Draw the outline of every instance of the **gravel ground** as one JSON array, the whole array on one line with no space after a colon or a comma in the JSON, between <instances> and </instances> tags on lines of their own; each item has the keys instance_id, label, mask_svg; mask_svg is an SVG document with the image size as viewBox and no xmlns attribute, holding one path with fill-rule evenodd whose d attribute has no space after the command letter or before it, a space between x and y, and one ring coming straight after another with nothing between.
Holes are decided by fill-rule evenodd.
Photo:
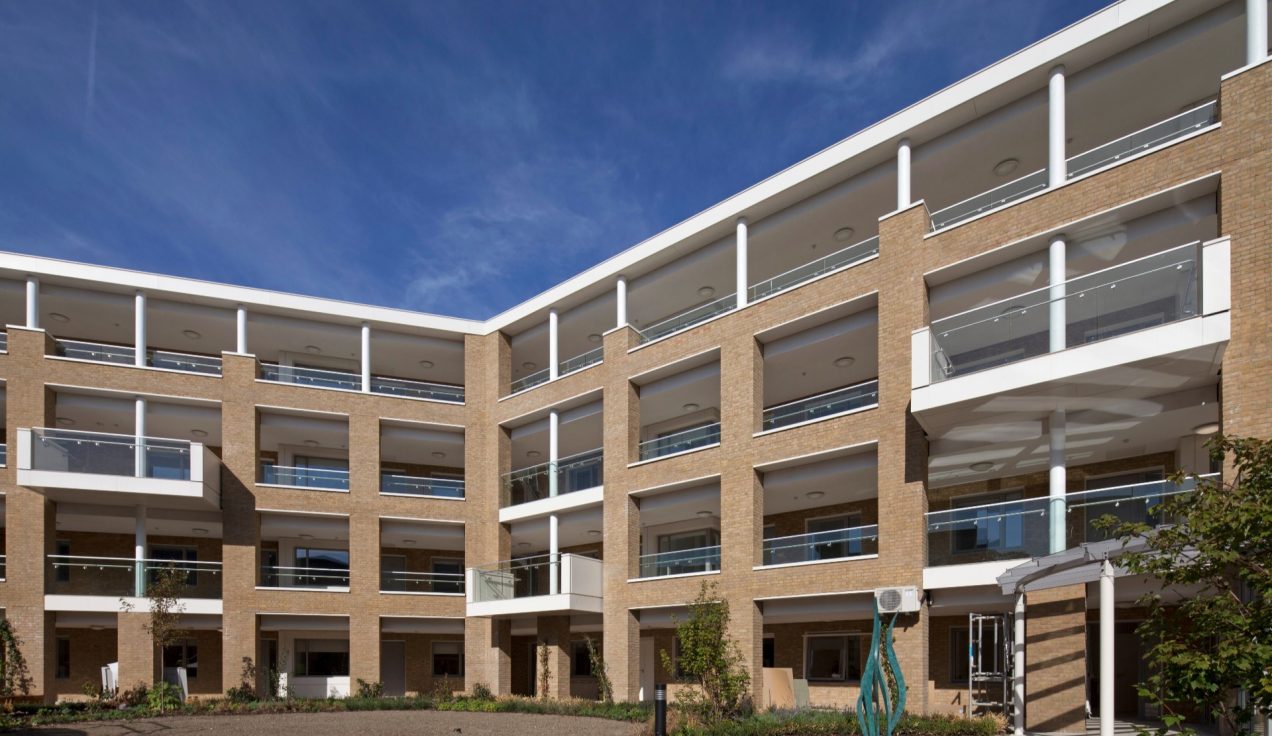
<instances>
[{"instance_id":1,"label":"gravel ground","mask_svg":"<svg viewBox=\"0 0 1272 736\"><path fill-rule=\"evenodd\" d=\"M169 736L203 735L218 736L392 736L400 734L415 736L534 736L541 733L556 736L637 736L643 732L643 725L594 718L508 713L483 713L420 711L366 711L360 712L312 713L228 716L195 716L147 719L127 722L86 723L44 727L18 732L40 736L132 736L146 734Z\"/></svg>"}]
</instances>

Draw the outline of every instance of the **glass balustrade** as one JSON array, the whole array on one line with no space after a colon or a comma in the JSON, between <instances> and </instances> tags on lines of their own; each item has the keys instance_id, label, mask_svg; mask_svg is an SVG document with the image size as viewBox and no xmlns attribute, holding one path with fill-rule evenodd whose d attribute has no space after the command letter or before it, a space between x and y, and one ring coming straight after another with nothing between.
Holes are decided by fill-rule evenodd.
<instances>
[{"instance_id":1,"label":"glass balustrade","mask_svg":"<svg viewBox=\"0 0 1272 736\"><path fill-rule=\"evenodd\" d=\"M699 548L640 555L639 561L640 577L647 578L714 571L720 570L720 545Z\"/></svg>"},{"instance_id":2,"label":"glass balustrade","mask_svg":"<svg viewBox=\"0 0 1272 736\"><path fill-rule=\"evenodd\" d=\"M127 476L176 480L190 480L191 467L190 460L192 443L182 440L146 437L139 441L136 436L50 428L32 428L31 466L33 470Z\"/></svg>"},{"instance_id":3,"label":"glass balustrade","mask_svg":"<svg viewBox=\"0 0 1272 736\"><path fill-rule=\"evenodd\" d=\"M932 322L930 333L933 380L937 382L1042 355L1050 352L1052 306L1063 306L1063 345L1070 348L1197 316L1200 243L1191 243L1070 280L1055 289L1063 295L1053 299L1051 287L1045 287Z\"/></svg>"},{"instance_id":4,"label":"glass balustrade","mask_svg":"<svg viewBox=\"0 0 1272 736\"><path fill-rule=\"evenodd\" d=\"M559 365L559 375L563 376L577 371L592 365L602 362L603 358L603 347L598 347L584 353L561 362Z\"/></svg>"},{"instance_id":5,"label":"glass balustrade","mask_svg":"<svg viewBox=\"0 0 1272 736\"><path fill-rule=\"evenodd\" d=\"M361 376L351 372L282 365L274 363L260 363L260 379L267 381L313 387L360 391L362 386Z\"/></svg>"},{"instance_id":6,"label":"glass balustrade","mask_svg":"<svg viewBox=\"0 0 1272 736\"><path fill-rule=\"evenodd\" d=\"M222 583L222 562L156 559L137 560L131 557L118 557L63 555L47 555L46 560L46 592L51 594L129 597L141 595L164 574L179 576L184 583L178 597L187 598L216 599L221 597Z\"/></svg>"},{"instance_id":7,"label":"glass balustrade","mask_svg":"<svg viewBox=\"0 0 1272 736\"><path fill-rule=\"evenodd\" d=\"M124 365L135 365L135 349L131 346L115 345L68 339L55 339L55 350L56 356L80 360L114 363Z\"/></svg>"},{"instance_id":8,"label":"glass balustrade","mask_svg":"<svg viewBox=\"0 0 1272 736\"><path fill-rule=\"evenodd\" d=\"M7 352L8 348L8 337L7 332L0 331L0 352Z\"/></svg>"},{"instance_id":9,"label":"glass balustrade","mask_svg":"<svg viewBox=\"0 0 1272 736\"><path fill-rule=\"evenodd\" d=\"M514 471L503 476L503 506L511 506L551 497L551 479L554 473L557 480L556 495L563 495L600 486L603 482L603 451L600 448L562 458L555 463L545 463Z\"/></svg>"},{"instance_id":10,"label":"glass balustrade","mask_svg":"<svg viewBox=\"0 0 1272 736\"><path fill-rule=\"evenodd\" d=\"M510 393L516 393L526 390L535 386L548 382L550 378L550 370L546 368L513 381L510 386Z\"/></svg>"},{"instance_id":11,"label":"glass balustrade","mask_svg":"<svg viewBox=\"0 0 1272 736\"><path fill-rule=\"evenodd\" d=\"M827 417L878 404L878 381L872 380L764 409L762 426L764 430L775 429Z\"/></svg>"},{"instance_id":12,"label":"glass balustrade","mask_svg":"<svg viewBox=\"0 0 1272 736\"><path fill-rule=\"evenodd\" d=\"M281 485L328 490L349 490L349 471L344 469L316 467L298 467L263 464L261 468L261 482L265 484Z\"/></svg>"},{"instance_id":13,"label":"glass balustrade","mask_svg":"<svg viewBox=\"0 0 1272 736\"><path fill-rule=\"evenodd\" d=\"M879 240L877 235L820 258L748 287L748 301L756 301L794 287L828 273L865 260L878 254L879 250Z\"/></svg>"},{"instance_id":14,"label":"glass balustrade","mask_svg":"<svg viewBox=\"0 0 1272 736\"><path fill-rule=\"evenodd\" d=\"M696 306L672 316L665 318L638 330L643 342L653 341L693 326L730 311L736 308L736 295L731 294L709 302Z\"/></svg>"},{"instance_id":15,"label":"glass balustrade","mask_svg":"<svg viewBox=\"0 0 1272 736\"><path fill-rule=\"evenodd\" d=\"M1067 177L1073 178L1113 164L1130 157L1165 145L1186 135L1214 124L1218 118L1218 101L1211 101L1175 116L1067 159Z\"/></svg>"},{"instance_id":16,"label":"glass balustrade","mask_svg":"<svg viewBox=\"0 0 1272 736\"><path fill-rule=\"evenodd\" d=\"M147 364L152 367L187 372L218 376L222 374L222 359L218 356L209 356L175 352L155 349L147 351Z\"/></svg>"},{"instance_id":17,"label":"glass balustrade","mask_svg":"<svg viewBox=\"0 0 1272 736\"><path fill-rule=\"evenodd\" d=\"M763 543L763 565L791 564L847 558L878 554L878 529L877 524L819 532L765 539Z\"/></svg>"},{"instance_id":18,"label":"glass balustrade","mask_svg":"<svg viewBox=\"0 0 1272 736\"><path fill-rule=\"evenodd\" d=\"M463 594L465 590L465 575L461 573L416 572L401 570L381 570L381 592L452 594Z\"/></svg>"},{"instance_id":19,"label":"glass balustrade","mask_svg":"<svg viewBox=\"0 0 1272 736\"><path fill-rule=\"evenodd\" d=\"M549 595L555 582L560 583L560 554L556 560L550 555L544 554L525 557L472 568L474 589L472 595L473 602L490 602Z\"/></svg>"},{"instance_id":20,"label":"glass balustrade","mask_svg":"<svg viewBox=\"0 0 1272 736\"><path fill-rule=\"evenodd\" d=\"M720 424L717 422L668 434L641 442L639 446L639 455L641 460L653 459L719 443L720 439Z\"/></svg>"},{"instance_id":21,"label":"glass balustrade","mask_svg":"<svg viewBox=\"0 0 1272 736\"><path fill-rule=\"evenodd\" d=\"M261 565L261 587L272 588L329 589L343 589L349 587L349 569L334 567Z\"/></svg>"},{"instance_id":22,"label":"glass balustrade","mask_svg":"<svg viewBox=\"0 0 1272 736\"><path fill-rule=\"evenodd\" d=\"M940 229L969 219L1035 193L1046 189L1048 185L1048 173L1044 168L985 192L981 193L932 213L931 220L933 229Z\"/></svg>"},{"instance_id":23,"label":"glass balustrade","mask_svg":"<svg viewBox=\"0 0 1272 736\"><path fill-rule=\"evenodd\" d=\"M465 497L465 480L457 479L434 478L423 476L415 476L384 473L381 477L381 483L380 492L384 494L393 494L461 499Z\"/></svg>"},{"instance_id":24,"label":"glass balustrade","mask_svg":"<svg viewBox=\"0 0 1272 736\"><path fill-rule=\"evenodd\" d=\"M465 394L464 387L450 384L444 384L400 378L394 378L372 375L371 380L371 392L379 394L411 398L460 403L465 402Z\"/></svg>"}]
</instances>

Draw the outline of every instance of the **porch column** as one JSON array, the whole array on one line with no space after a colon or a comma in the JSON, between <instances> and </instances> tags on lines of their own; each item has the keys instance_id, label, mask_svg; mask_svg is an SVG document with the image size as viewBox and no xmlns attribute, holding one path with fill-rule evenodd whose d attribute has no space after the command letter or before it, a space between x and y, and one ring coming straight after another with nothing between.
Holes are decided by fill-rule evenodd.
<instances>
[{"instance_id":1,"label":"porch column","mask_svg":"<svg viewBox=\"0 0 1272 736\"><path fill-rule=\"evenodd\" d=\"M559 516L554 513L549 516L549 593L554 596L560 593L560 584L561 570L559 548Z\"/></svg>"},{"instance_id":2,"label":"porch column","mask_svg":"<svg viewBox=\"0 0 1272 736\"><path fill-rule=\"evenodd\" d=\"M559 457L559 434L560 416L557 408L549 411L548 476L549 497L556 497L559 492L559 480L557 472L557 464Z\"/></svg>"},{"instance_id":3,"label":"porch column","mask_svg":"<svg viewBox=\"0 0 1272 736\"><path fill-rule=\"evenodd\" d=\"M146 559L147 539L146 523L147 513L145 506L138 506L135 513L134 588L134 596L141 597L146 594L146 580L144 560Z\"/></svg>"},{"instance_id":4,"label":"porch column","mask_svg":"<svg viewBox=\"0 0 1272 736\"><path fill-rule=\"evenodd\" d=\"M367 322L361 323L361 389L363 393L370 393L371 389L371 328Z\"/></svg>"},{"instance_id":5,"label":"porch column","mask_svg":"<svg viewBox=\"0 0 1272 736\"><path fill-rule=\"evenodd\" d=\"M1247 65L1253 65L1263 60L1267 54L1268 42L1268 23L1267 8L1265 0L1247 0L1246 6L1247 26Z\"/></svg>"},{"instance_id":6,"label":"porch column","mask_svg":"<svg viewBox=\"0 0 1272 736\"><path fill-rule=\"evenodd\" d=\"M1065 66L1059 65L1051 69L1049 76L1048 129L1048 187L1056 187L1065 182L1067 178L1065 112Z\"/></svg>"},{"instance_id":7,"label":"porch column","mask_svg":"<svg viewBox=\"0 0 1272 736\"><path fill-rule=\"evenodd\" d=\"M559 317L556 309L551 309L549 312L548 328L549 326L549 380L556 380L559 376Z\"/></svg>"},{"instance_id":8,"label":"porch column","mask_svg":"<svg viewBox=\"0 0 1272 736\"><path fill-rule=\"evenodd\" d=\"M1064 235L1057 235L1051 239L1049 247L1049 262L1048 269L1049 291L1049 351L1054 353L1065 350L1067 346L1066 286L1067 243Z\"/></svg>"},{"instance_id":9,"label":"porch column","mask_svg":"<svg viewBox=\"0 0 1272 736\"><path fill-rule=\"evenodd\" d=\"M135 294L135 312L134 319L135 323L134 350L134 364L139 367L147 366L146 353L147 333L146 310L147 299L145 293L139 290Z\"/></svg>"},{"instance_id":10,"label":"porch column","mask_svg":"<svg viewBox=\"0 0 1272 736\"><path fill-rule=\"evenodd\" d=\"M908 137L899 141L897 149L897 210L906 209L911 203L911 145Z\"/></svg>"},{"instance_id":11,"label":"porch column","mask_svg":"<svg viewBox=\"0 0 1272 736\"><path fill-rule=\"evenodd\" d=\"M245 354L248 352L247 341L247 312L245 307L241 304L236 306L236 353Z\"/></svg>"},{"instance_id":12,"label":"porch column","mask_svg":"<svg viewBox=\"0 0 1272 736\"><path fill-rule=\"evenodd\" d=\"M1115 696L1114 667L1115 620L1114 597L1115 588L1113 567L1111 562L1105 558L1102 565L1100 577L1099 642L1100 664L1100 685L1099 732L1100 736L1114 736L1114 700Z\"/></svg>"},{"instance_id":13,"label":"porch column","mask_svg":"<svg viewBox=\"0 0 1272 736\"><path fill-rule=\"evenodd\" d=\"M33 329L39 329L39 279L29 275L26 280L26 327Z\"/></svg>"},{"instance_id":14,"label":"porch column","mask_svg":"<svg viewBox=\"0 0 1272 736\"><path fill-rule=\"evenodd\" d=\"M748 220L744 217L739 217L736 224L736 305L738 309L745 307L748 301Z\"/></svg>"},{"instance_id":15,"label":"porch column","mask_svg":"<svg viewBox=\"0 0 1272 736\"><path fill-rule=\"evenodd\" d=\"M1050 465L1049 470L1050 523L1049 540L1049 553L1057 553L1067 548L1066 539L1066 496L1067 474L1065 452L1065 412L1062 408L1051 412L1049 422Z\"/></svg>"},{"instance_id":16,"label":"porch column","mask_svg":"<svg viewBox=\"0 0 1272 736\"><path fill-rule=\"evenodd\" d=\"M135 459L134 476L140 478L146 477L146 421L147 399L143 397L135 397L135 416L134 447Z\"/></svg>"},{"instance_id":17,"label":"porch column","mask_svg":"<svg viewBox=\"0 0 1272 736\"><path fill-rule=\"evenodd\" d=\"M1015 607L1013 641L1013 680L1012 684L1014 709L1013 728L1015 736L1023 736L1025 731L1025 673L1026 667L1025 640L1026 636L1025 619L1025 595L1023 591L1017 593Z\"/></svg>"},{"instance_id":18,"label":"porch column","mask_svg":"<svg viewBox=\"0 0 1272 736\"><path fill-rule=\"evenodd\" d=\"M549 413L549 462L548 467L549 497L556 497L559 492L559 478L557 464L559 457L559 411L553 408ZM559 517L554 512L549 518L549 580L550 594L555 595L560 592Z\"/></svg>"},{"instance_id":19,"label":"porch column","mask_svg":"<svg viewBox=\"0 0 1272 736\"><path fill-rule=\"evenodd\" d=\"M627 312L627 277L619 275L616 281L616 327L621 327L627 325L628 321Z\"/></svg>"}]
</instances>

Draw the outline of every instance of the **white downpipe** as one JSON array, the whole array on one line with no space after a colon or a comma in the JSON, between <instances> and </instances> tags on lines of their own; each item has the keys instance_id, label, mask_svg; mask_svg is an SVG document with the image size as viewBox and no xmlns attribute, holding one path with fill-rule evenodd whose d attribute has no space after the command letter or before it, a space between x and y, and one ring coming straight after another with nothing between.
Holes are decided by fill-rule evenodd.
<instances>
[{"instance_id":1,"label":"white downpipe","mask_svg":"<svg viewBox=\"0 0 1272 736\"><path fill-rule=\"evenodd\" d=\"M1016 594L1013 641L1013 674L1014 732L1015 736L1023 736L1025 727L1025 671L1026 665L1025 642L1026 631L1025 620L1025 595L1023 591Z\"/></svg>"},{"instance_id":2,"label":"white downpipe","mask_svg":"<svg viewBox=\"0 0 1272 736\"><path fill-rule=\"evenodd\" d=\"M559 517L555 513L549 516L549 545L550 561L549 568L550 594L555 595L560 592L560 566L559 543Z\"/></svg>"},{"instance_id":3,"label":"white downpipe","mask_svg":"<svg viewBox=\"0 0 1272 736\"><path fill-rule=\"evenodd\" d=\"M739 310L746 306L748 298L748 220L744 217L739 217L736 224L736 305Z\"/></svg>"},{"instance_id":4,"label":"white downpipe","mask_svg":"<svg viewBox=\"0 0 1272 736\"><path fill-rule=\"evenodd\" d=\"M911 146L908 137L898 142L897 153L897 210L906 209L911 203Z\"/></svg>"},{"instance_id":5,"label":"white downpipe","mask_svg":"<svg viewBox=\"0 0 1272 736\"><path fill-rule=\"evenodd\" d=\"M143 368L146 364L147 322L146 312L147 298L143 291L138 290L135 294L134 320L135 324L134 347L134 365Z\"/></svg>"},{"instance_id":6,"label":"white downpipe","mask_svg":"<svg viewBox=\"0 0 1272 736\"><path fill-rule=\"evenodd\" d=\"M1064 298L1066 293L1066 254L1067 248L1064 236L1056 236L1051 239L1049 250L1049 350L1054 353L1065 350L1067 338L1066 329L1066 303Z\"/></svg>"},{"instance_id":7,"label":"white downpipe","mask_svg":"<svg viewBox=\"0 0 1272 736\"><path fill-rule=\"evenodd\" d=\"M1065 69L1062 64L1051 69L1049 76L1048 131L1048 179L1049 187L1055 187L1064 183L1067 178L1066 154Z\"/></svg>"},{"instance_id":8,"label":"white downpipe","mask_svg":"<svg viewBox=\"0 0 1272 736\"><path fill-rule=\"evenodd\" d=\"M1099 637L1100 675L1099 698L1100 696L1099 731L1100 736L1114 736L1115 687L1114 660L1115 641L1114 574L1112 563L1105 558L1101 569L1100 584Z\"/></svg>"},{"instance_id":9,"label":"white downpipe","mask_svg":"<svg viewBox=\"0 0 1272 736\"><path fill-rule=\"evenodd\" d=\"M371 328L367 322L362 322L361 327L361 389L363 393L370 393L371 389L371 363L372 359L371 350Z\"/></svg>"},{"instance_id":10,"label":"white downpipe","mask_svg":"<svg viewBox=\"0 0 1272 736\"><path fill-rule=\"evenodd\" d=\"M135 469L134 476L140 478L146 476L146 450L145 446L146 428L146 409L147 399L138 396L135 400Z\"/></svg>"},{"instance_id":11,"label":"white downpipe","mask_svg":"<svg viewBox=\"0 0 1272 736\"><path fill-rule=\"evenodd\" d=\"M1050 506L1049 553L1062 552L1066 547L1066 483L1067 477L1065 459L1066 421L1065 412L1062 408L1051 412L1049 422L1049 490Z\"/></svg>"},{"instance_id":12,"label":"white downpipe","mask_svg":"<svg viewBox=\"0 0 1272 736\"><path fill-rule=\"evenodd\" d=\"M1247 26L1247 65L1252 65L1260 62L1266 57L1268 46L1268 21L1266 0L1247 0L1246 4Z\"/></svg>"},{"instance_id":13,"label":"white downpipe","mask_svg":"<svg viewBox=\"0 0 1272 736\"><path fill-rule=\"evenodd\" d=\"M549 380L556 380L559 376L559 316L556 309L551 309L548 316L549 336Z\"/></svg>"},{"instance_id":14,"label":"white downpipe","mask_svg":"<svg viewBox=\"0 0 1272 736\"><path fill-rule=\"evenodd\" d=\"M549 415L549 497L557 497L559 490L558 482L557 463L559 456L559 412L555 409L551 409Z\"/></svg>"},{"instance_id":15,"label":"white downpipe","mask_svg":"<svg viewBox=\"0 0 1272 736\"><path fill-rule=\"evenodd\" d=\"M147 512L145 506L137 506L135 515L134 586L134 594L138 597L145 596L145 577L144 562L146 558L147 538L146 526Z\"/></svg>"},{"instance_id":16,"label":"white downpipe","mask_svg":"<svg viewBox=\"0 0 1272 736\"><path fill-rule=\"evenodd\" d=\"M247 313L246 308L242 305L236 306L236 353L245 354L248 352L247 343Z\"/></svg>"},{"instance_id":17,"label":"white downpipe","mask_svg":"<svg viewBox=\"0 0 1272 736\"><path fill-rule=\"evenodd\" d=\"M623 276L619 276L616 281L616 327L622 327L628 324L627 309L627 279Z\"/></svg>"},{"instance_id":18,"label":"white downpipe","mask_svg":"<svg viewBox=\"0 0 1272 736\"><path fill-rule=\"evenodd\" d=\"M39 329L39 281L37 278L28 276L26 280L26 327L33 329Z\"/></svg>"}]
</instances>

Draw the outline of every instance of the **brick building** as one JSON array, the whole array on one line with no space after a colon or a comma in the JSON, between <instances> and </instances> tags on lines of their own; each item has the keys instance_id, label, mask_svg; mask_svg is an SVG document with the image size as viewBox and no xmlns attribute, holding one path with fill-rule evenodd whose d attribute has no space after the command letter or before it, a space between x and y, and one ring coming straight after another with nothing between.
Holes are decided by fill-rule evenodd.
<instances>
[{"instance_id":1,"label":"brick building","mask_svg":"<svg viewBox=\"0 0 1272 736\"><path fill-rule=\"evenodd\" d=\"M1095 582L1009 595L997 580L1023 561L1100 540L1090 521L1106 512L1137 519L1176 487L1162 479L1177 469L1212 472L1201 445L1212 432L1270 436L1272 229L1272 83L1265 0L1124 0L884 120L486 322L463 320L12 254L0 255L0 318L7 324L0 368L8 453L1 474L4 550L0 605L22 638L37 690L48 699L78 694L114 662L119 686L185 675L191 694L214 695L238 684L247 663L303 695L347 694L360 678L403 693L486 684L500 694L538 690L536 646L549 649L552 696L594 695L583 639L597 641L619 698L646 700L663 673L658 652L675 653L672 625L705 580L726 597L754 682L766 666L792 669L818 705L853 703L876 589L913 588L921 604L898 619L897 644L913 711L964 712L976 702L1008 700L1002 681L975 677L1009 667L970 616L1005 634L1008 614L1023 605L1027 727L1043 731L1081 731L1087 705L1098 710ZM158 654L147 642L144 588L161 568L186 574L185 639ZM1150 716L1133 691L1140 660L1133 601L1148 581L1121 580L1117 588L1116 713ZM988 658L968 663L969 645Z\"/></svg>"}]
</instances>

